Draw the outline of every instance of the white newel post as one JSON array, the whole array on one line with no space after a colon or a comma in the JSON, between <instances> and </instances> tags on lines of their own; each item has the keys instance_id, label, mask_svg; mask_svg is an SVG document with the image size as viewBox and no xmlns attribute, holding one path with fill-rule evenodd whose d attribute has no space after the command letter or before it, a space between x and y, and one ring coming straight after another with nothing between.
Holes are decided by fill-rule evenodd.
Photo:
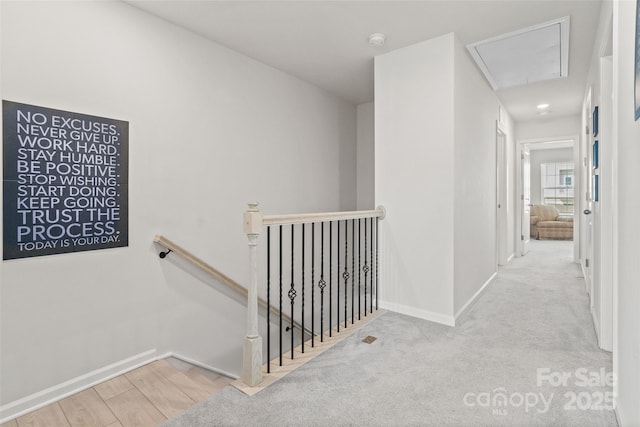
<instances>
[{"instance_id":1,"label":"white newel post","mask_svg":"<svg viewBox=\"0 0 640 427\"><path fill-rule=\"evenodd\" d=\"M249 207L247 211L244 215L244 231L248 239L250 262L250 281L248 291L247 316L247 334L244 341L243 348L243 368L242 379L245 384L252 387L258 385L262 380L262 339L258 332L258 276L257 243L262 227L262 214L258 209L258 203L249 203Z\"/></svg>"}]
</instances>

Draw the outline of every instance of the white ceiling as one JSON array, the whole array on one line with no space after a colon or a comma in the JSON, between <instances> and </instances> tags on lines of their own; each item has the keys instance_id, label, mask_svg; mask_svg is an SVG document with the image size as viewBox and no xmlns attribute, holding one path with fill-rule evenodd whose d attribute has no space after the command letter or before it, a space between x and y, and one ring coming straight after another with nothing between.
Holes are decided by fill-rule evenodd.
<instances>
[{"instance_id":1,"label":"white ceiling","mask_svg":"<svg viewBox=\"0 0 640 427\"><path fill-rule=\"evenodd\" d=\"M465 45L567 16L571 18L569 77L498 91L497 95L515 120L530 120L540 118L536 105L544 102L551 104L551 112L545 118L579 114L601 6L601 0L513 0L491 1L478 0L416 1L308 1L243 1L165 0L161 1L127 0L132 5L170 21L232 49L318 86L354 104L373 101L373 56L403 47L454 31L460 41ZM383 48L368 45L368 35L382 31L388 37Z\"/></svg>"}]
</instances>

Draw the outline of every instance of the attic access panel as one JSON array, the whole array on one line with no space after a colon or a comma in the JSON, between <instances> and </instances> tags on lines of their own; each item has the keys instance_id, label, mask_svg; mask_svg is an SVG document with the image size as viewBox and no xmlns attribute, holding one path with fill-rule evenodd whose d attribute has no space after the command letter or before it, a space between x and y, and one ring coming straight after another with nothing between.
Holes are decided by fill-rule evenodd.
<instances>
[{"instance_id":1,"label":"attic access panel","mask_svg":"<svg viewBox=\"0 0 640 427\"><path fill-rule=\"evenodd\" d=\"M494 90L499 90L549 80L563 78L568 76L569 33L570 17L563 18L496 37L468 45L467 48L481 70Z\"/></svg>"}]
</instances>

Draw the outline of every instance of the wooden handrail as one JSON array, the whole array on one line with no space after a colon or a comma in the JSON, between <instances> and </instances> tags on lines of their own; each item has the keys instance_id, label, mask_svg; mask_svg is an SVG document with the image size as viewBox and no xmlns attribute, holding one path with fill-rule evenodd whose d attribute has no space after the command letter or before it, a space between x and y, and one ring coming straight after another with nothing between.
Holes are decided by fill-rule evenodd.
<instances>
[{"instance_id":1,"label":"wooden handrail","mask_svg":"<svg viewBox=\"0 0 640 427\"><path fill-rule=\"evenodd\" d=\"M237 282L213 267L204 261L162 235L155 235L154 242L174 252L217 280L244 297L245 302L248 294L248 290ZM262 298L258 298L258 303L260 307L266 310L268 307L273 315L279 316L280 312L276 307L272 306L269 307L266 301ZM282 317L287 323L291 324L291 317L282 312ZM294 327L302 330L302 325L295 321L293 323ZM312 333L308 328L304 328L305 333L310 336Z\"/></svg>"},{"instance_id":2,"label":"wooden handrail","mask_svg":"<svg viewBox=\"0 0 640 427\"><path fill-rule=\"evenodd\" d=\"M247 296L247 290L240 284L213 267L175 243L165 237L160 235L156 235L153 241L164 247L171 250L199 268L242 295Z\"/></svg>"},{"instance_id":3,"label":"wooden handrail","mask_svg":"<svg viewBox=\"0 0 640 427\"><path fill-rule=\"evenodd\" d=\"M374 210L352 211L340 212L318 213L293 214L277 215L265 215L262 219L262 224L267 226L272 225L282 225L297 224L314 222L335 221L368 218L377 218L384 219L386 212L384 206L380 206Z\"/></svg>"}]
</instances>

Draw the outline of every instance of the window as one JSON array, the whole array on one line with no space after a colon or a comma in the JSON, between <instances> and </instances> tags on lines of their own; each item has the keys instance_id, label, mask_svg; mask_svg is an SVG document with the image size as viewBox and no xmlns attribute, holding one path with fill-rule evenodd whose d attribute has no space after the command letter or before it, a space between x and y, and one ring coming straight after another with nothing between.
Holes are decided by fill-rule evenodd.
<instances>
[{"instance_id":1,"label":"window","mask_svg":"<svg viewBox=\"0 0 640 427\"><path fill-rule=\"evenodd\" d=\"M573 216L574 212L574 166L573 162L560 162L558 163L545 163L541 164L541 189L542 203L548 205L554 205L559 211L561 216Z\"/></svg>"}]
</instances>

